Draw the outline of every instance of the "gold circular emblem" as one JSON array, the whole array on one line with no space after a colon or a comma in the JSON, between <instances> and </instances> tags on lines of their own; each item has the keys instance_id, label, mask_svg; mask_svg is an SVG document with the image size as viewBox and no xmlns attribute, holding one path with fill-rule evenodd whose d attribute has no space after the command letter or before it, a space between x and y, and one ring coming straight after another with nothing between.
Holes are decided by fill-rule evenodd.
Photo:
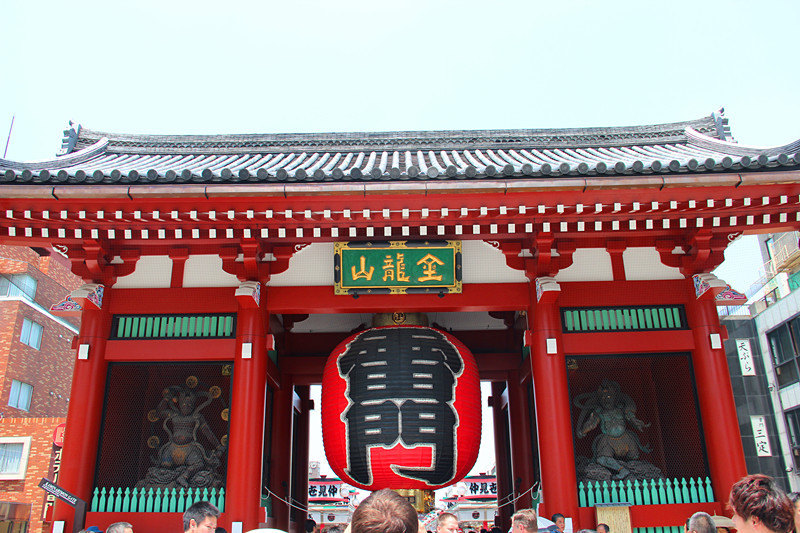
<instances>
[{"instance_id":1,"label":"gold circular emblem","mask_svg":"<svg viewBox=\"0 0 800 533\"><path fill-rule=\"evenodd\" d=\"M404 312L394 312L392 315L392 320L393 320L395 324L403 324L406 320L406 316Z\"/></svg>"},{"instance_id":2,"label":"gold circular emblem","mask_svg":"<svg viewBox=\"0 0 800 533\"><path fill-rule=\"evenodd\" d=\"M195 388L198 384L199 380L196 376L190 376L186 378L186 383L187 387L191 388Z\"/></svg>"},{"instance_id":3,"label":"gold circular emblem","mask_svg":"<svg viewBox=\"0 0 800 533\"><path fill-rule=\"evenodd\" d=\"M147 440L147 444L149 448L154 449L158 447L160 443L160 440L158 436L152 436Z\"/></svg>"},{"instance_id":4,"label":"gold circular emblem","mask_svg":"<svg viewBox=\"0 0 800 533\"><path fill-rule=\"evenodd\" d=\"M221 437L220 442L223 446L227 446L228 440L228 435L226 434Z\"/></svg>"},{"instance_id":5,"label":"gold circular emblem","mask_svg":"<svg viewBox=\"0 0 800 533\"><path fill-rule=\"evenodd\" d=\"M221 373L224 376L230 376L231 374L232 369L232 365L228 364L224 365L223 365Z\"/></svg>"},{"instance_id":6,"label":"gold circular emblem","mask_svg":"<svg viewBox=\"0 0 800 533\"><path fill-rule=\"evenodd\" d=\"M217 386L212 386L209 390L209 392L212 398L219 398L221 395L221 388Z\"/></svg>"},{"instance_id":7,"label":"gold circular emblem","mask_svg":"<svg viewBox=\"0 0 800 533\"><path fill-rule=\"evenodd\" d=\"M147 417L148 421L153 422L157 422L155 421L159 420L159 416L156 410L155 409L148 411Z\"/></svg>"},{"instance_id":8,"label":"gold circular emblem","mask_svg":"<svg viewBox=\"0 0 800 533\"><path fill-rule=\"evenodd\" d=\"M229 409L227 408L221 411L221 418L226 421L229 421Z\"/></svg>"}]
</instances>

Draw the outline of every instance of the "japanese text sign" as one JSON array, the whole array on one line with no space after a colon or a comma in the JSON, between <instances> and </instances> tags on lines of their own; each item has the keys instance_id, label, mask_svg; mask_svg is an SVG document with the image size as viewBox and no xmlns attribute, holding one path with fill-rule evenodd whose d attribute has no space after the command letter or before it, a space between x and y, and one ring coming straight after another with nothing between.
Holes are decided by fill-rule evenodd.
<instances>
[{"instance_id":1,"label":"japanese text sign","mask_svg":"<svg viewBox=\"0 0 800 533\"><path fill-rule=\"evenodd\" d=\"M400 241L389 242L335 243L334 273L336 294L383 293L393 294L418 293L461 292L461 241L420 242Z\"/></svg>"},{"instance_id":2,"label":"japanese text sign","mask_svg":"<svg viewBox=\"0 0 800 533\"><path fill-rule=\"evenodd\" d=\"M764 416L751 416L751 424L753 432L757 453L758 456L770 456L772 455L767 428L766 421Z\"/></svg>"}]
</instances>

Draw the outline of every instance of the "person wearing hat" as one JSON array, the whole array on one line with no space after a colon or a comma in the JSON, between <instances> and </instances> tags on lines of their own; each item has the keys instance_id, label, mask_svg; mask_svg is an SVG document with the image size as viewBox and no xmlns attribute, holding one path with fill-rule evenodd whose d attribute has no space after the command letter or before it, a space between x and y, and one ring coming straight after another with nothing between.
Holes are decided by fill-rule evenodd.
<instances>
[{"instance_id":1,"label":"person wearing hat","mask_svg":"<svg viewBox=\"0 0 800 533\"><path fill-rule=\"evenodd\" d=\"M96 526L90 526L83 531L86 531L88 533L103 533L103 531Z\"/></svg>"}]
</instances>

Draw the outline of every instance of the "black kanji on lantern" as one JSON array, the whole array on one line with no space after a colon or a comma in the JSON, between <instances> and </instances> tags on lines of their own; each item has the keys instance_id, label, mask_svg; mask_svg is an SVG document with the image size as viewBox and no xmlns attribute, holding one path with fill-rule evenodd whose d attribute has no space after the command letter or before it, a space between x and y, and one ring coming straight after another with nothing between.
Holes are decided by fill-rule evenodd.
<instances>
[{"instance_id":1,"label":"black kanji on lantern","mask_svg":"<svg viewBox=\"0 0 800 533\"><path fill-rule=\"evenodd\" d=\"M339 373L347 383L346 394L350 404L341 416L347 427L348 474L356 481L366 485L372 482L372 466L369 461L369 449L375 447L390 448L399 442L406 447L430 446L434 463L431 468L413 468L393 466L394 472L405 477L424 481L431 485L441 485L454 479L456 466L455 431L458 424L458 415L452 405L457 378L461 375L464 365L462 357L454 345L441 332L424 328L380 328L366 331L353 340L338 360Z\"/></svg>"}]
</instances>

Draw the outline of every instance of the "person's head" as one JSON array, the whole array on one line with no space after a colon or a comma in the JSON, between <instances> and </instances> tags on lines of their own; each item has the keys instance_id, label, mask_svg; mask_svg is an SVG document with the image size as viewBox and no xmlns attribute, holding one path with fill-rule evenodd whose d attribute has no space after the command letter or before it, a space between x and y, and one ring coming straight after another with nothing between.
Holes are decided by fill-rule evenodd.
<instances>
[{"instance_id":1,"label":"person's head","mask_svg":"<svg viewBox=\"0 0 800 533\"><path fill-rule=\"evenodd\" d=\"M556 526L559 531L563 532L565 527L565 519L564 515L560 513L555 513L557 514L552 515L551 520Z\"/></svg>"},{"instance_id":2,"label":"person's head","mask_svg":"<svg viewBox=\"0 0 800 533\"><path fill-rule=\"evenodd\" d=\"M686 529L688 532L703 533L716 533L716 526L712 517L708 513L702 512L697 512L688 519L686 523Z\"/></svg>"},{"instance_id":3,"label":"person's head","mask_svg":"<svg viewBox=\"0 0 800 533\"><path fill-rule=\"evenodd\" d=\"M183 515L183 522L184 532L199 533L214 533L217 527L217 519L221 513L216 506L207 501L200 501L195 503L186 510Z\"/></svg>"},{"instance_id":4,"label":"person's head","mask_svg":"<svg viewBox=\"0 0 800 533\"><path fill-rule=\"evenodd\" d=\"M222 527L218 526L215 531L215 533L228 533L226 529Z\"/></svg>"},{"instance_id":5,"label":"person's head","mask_svg":"<svg viewBox=\"0 0 800 533\"><path fill-rule=\"evenodd\" d=\"M310 518L306 520L305 529L306 533L314 533L317 529L317 524L314 520Z\"/></svg>"},{"instance_id":6,"label":"person's head","mask_svg":"<svg viewBox=\"0 0 800 533\"><path fill-rule=\"evenodd\" d=\"M112 524L107 528L106 533L133 533L133 527L130 523L124 522L118 522Z\"/></svg>"},{"instance_id":7,"label":"person's head","mask_svg":"<svg viewBox=\"0 0 800 533\"><path fill-rule=\"evenodd\" d=\"M794 509L794 515L793 513L795 528L795 532L800 533L800 492L790 492L788 496L793 505Z\"/></svg>"},{"instance_id":8,"label":"person's head","mask_svg":"<svg viewBox=\"0 0 800 533\"><path fill-rule=\"evenodd\" d=\"M610 533L610 529L608 525L604 523L600 523L598 524L597 525L597 533Z\"/></svg>"},{"instance_id":9,"label":"person's head","mask_svg":"<svg viewBox=\"0 0 800 533\"><path fill-rule=\"evenodd\" d=\"M444 512L439 515L437 523L437 528L436 533L457 533L459 528L459 523L457 517L453 514L448 512Z\"/></svg>"},{"instance_id":10,"label":"person's head","mask_svg":"<svg viewBox=\"0 0 800 533\"><path fill-rule=\"evenodd\" d=\"M342 533L342 530L340 526L336 525L329 527L325 529L325 533Z\"/></svg>"},{"instance_id":11,"label":"person's head","mask_svg":"<svg viewBox=\"0 0 800 533\"><path fill-rule=\"evenodd\" d=\"M361 502L352 515L351 526L351 533L418 533L419 523L416 511L408 500L390 489L383 489L373 493Z\"/></svg>"},{"instance_id":12,"label":"person's head","mask_svg":"<svg viewBox=\"0 0 800 533\"><path fill-rule=\"evenodd\" d=\"M729 499L729 504L734 513L732 518L738 533L790 533L794 528L794 508L790 500L782 490L776 486L773 479L768 476L760 474L755 474L744 477L733 485Z\"/></svg>"},{"instance_id":13,"label":"person's head","mask_svg":"<svg viewBox=\"0 0 800 533\"><path fill-rule=\"evenodd\" d=\"M512 516L512 533L536 533L538 530L538 523L536 511L533 509L521 509Z\"/></svg>"}]
</instances>

